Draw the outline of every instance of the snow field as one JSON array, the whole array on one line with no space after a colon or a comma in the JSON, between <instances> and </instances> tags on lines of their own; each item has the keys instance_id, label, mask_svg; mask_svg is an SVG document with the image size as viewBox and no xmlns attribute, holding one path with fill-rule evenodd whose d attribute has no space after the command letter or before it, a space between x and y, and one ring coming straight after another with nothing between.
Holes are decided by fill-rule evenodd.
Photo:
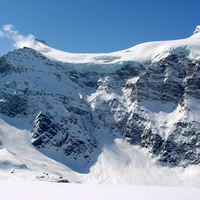
<instances>
[{"instance_id":1,"label":"snow field","mask_svg":"<svg viewBox=\"0 0 200 200\"><path fill-rule=\"evenodd\" d=\"M0 188L1 200L56 200L54 199L61 200L67 199L72 200L103 200L101 199L110 200L122 199L125 200L162 200L196 200L200 199L200 190L197 188L184 188L176 187L146 186L124 185L100 185L78 184L71 184L55 183L32 181L0 181Z\"/></svg>"}]
</instances>

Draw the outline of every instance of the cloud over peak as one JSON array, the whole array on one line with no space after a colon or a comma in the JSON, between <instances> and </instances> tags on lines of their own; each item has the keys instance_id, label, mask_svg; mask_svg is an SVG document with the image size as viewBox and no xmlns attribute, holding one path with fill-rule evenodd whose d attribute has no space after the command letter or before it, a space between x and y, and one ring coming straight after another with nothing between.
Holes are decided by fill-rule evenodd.
<instances>
[{"instance_id":1,"label":"cloud over peak","mask_svg":"<svg viewBox=\"0 0 200 200\"><path fill-rule=\"evenodd\" d=\"M7 24L2 26L2 29L0 29L0 38L7 38L12 41L14 47L17 48L29 47L33 44L35 40L35 36L34 36L30 34L26 36L25 36L21 34L16 30L12 24Z\"/></svg>"}]
</instances>

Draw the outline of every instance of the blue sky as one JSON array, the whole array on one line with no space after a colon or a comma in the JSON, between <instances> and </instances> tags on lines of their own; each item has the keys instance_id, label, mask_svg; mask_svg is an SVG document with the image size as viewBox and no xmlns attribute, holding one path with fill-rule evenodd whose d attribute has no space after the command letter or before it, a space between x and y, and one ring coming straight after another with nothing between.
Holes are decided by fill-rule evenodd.
<instances>
[{"instance_id":1,"label":"blue sky","mask_svg":"<svg viewBox=\"0 0 200 200\"><path fill-rule=\"evenodd\" d=\"M109 0L23 0L0 0L0 30L3 31L3 25L9 24L13 24L12 30L15 30L17 34L26 38L30 34L39 39L45 40L50 46L64 51L73 52L83 52L87 53L98 52L111 52L128 48L140 43L149 41L177 39L189 37L192 33L197 25L200 25L200 0ZM4 35L0 37L0 55L4 54L13 49L13 45L14 41Z\"/></svg>"}]
</instances>

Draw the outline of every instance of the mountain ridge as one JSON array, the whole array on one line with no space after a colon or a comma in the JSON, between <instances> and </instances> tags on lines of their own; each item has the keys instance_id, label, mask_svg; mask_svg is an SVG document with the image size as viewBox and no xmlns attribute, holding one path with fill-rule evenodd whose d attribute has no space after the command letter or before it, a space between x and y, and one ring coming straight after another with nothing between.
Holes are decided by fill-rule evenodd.
<instances>
[{"instance_id":1,"label":"mountain ridge","mask_svg":"<svg viewBox=\"0 0 200 200\"><path fill-rule=\"evenodd\" d=\"M162 53L168 53L182 51L185 49L189 50L189 53L192 52L199 55L199 51L198 44L200 34L199 31L199 26L197 26L192 35L185 39L174 40L164 41L160 41L148 42L139 44L127 49L119 51L108 53L71 53L58 50L51 47L45 43L38 42L41 40L37 40L29 47L33 49L42 53L49 58L57 61L69 63L69 62L76 63L90 63L90 62L98 64L113 64L117 62L129 61L142 62L146 62L150 60ZM44 49L48 48L49 51L42 50L41 45Z\"/></svg>"},{"instance_id":2,"label":"mountain ridge","mask_svg":"<svg viewBox=\"0 0 200 200\"><path fill-rule=\"evenodd\" d=\"M87 177L93 177L96 182L106 182L105 176L109 176L109 170L103 173L103 161L107 160L105 166L109 168L109 163L116 174L116 182L133 183L133 178L127 179L129 174L136 178L137 183L141 182L134 172L138 167L148 176L147 169L142 165L146 163L155 170L159 168L160 172L169 170L175 175L176 168L180 167L191 173L189 169L194 166L198 175L200 160L199 103L200 97L199 74L200 61L199 32L195 31L195 35L189 38L176 41L156 42L145 43L127 50L106 54L72 54L53 49L38 40L33 44L33 48L27 47L13 51L0 58L0 73L1 77L0 100L0 114L5 123L19 130L25 129L30 138L30 143L41 153L39 157L46 156L68 167L66 177L71 180L78 180L82 173L81 180L87 182ZM13 148L6 140L8 134L5 127L0 136L2 147L8 150L13 149L18 152L17 147ZM125 167L124 178L122 169L118 169L108 162L110 158L116 166ZM139 155L148 157L138 157L133 153L131 157L131 149L137 151ZM151 170L152 184L158 178ZM24 163L28 159L19 151L20 156ZM25 163L26 169L32 169L34 159L30 165ZM102 173L101 180L97 178L97 173ZM112 177L108 177L109 183L113 182ZM134 160L142 164L135 165ZM56 171L55 174L62 174L61 171ZM45 170L53 171L45 166ZM166 180L161 184L168 184ZM145 162L139 161L145 158ZM19 153L11 151L16 155ZM46 174L44 180L48 179ZM148 180L144 178L143 182Z\"/></svg>"}]
</instances>

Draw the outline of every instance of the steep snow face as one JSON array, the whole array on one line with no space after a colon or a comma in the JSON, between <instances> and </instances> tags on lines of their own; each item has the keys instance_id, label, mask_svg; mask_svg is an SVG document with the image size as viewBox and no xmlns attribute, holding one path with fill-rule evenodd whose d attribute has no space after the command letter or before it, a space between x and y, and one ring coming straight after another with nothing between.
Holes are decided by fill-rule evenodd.
<instances>
[{"instance_id":1,"label":"steep snow face","mask_svg":"<svg viewBox=\"0 0 200 200\"><path fill-rule=\"evenodd\" d=\"M32 49L26 48L15 50L0 58L0 112L2 120L1 126L0 145L2 149L1 154L9 157L6 161L3 157L0 166L4 169L22 169L30 174L28 177L38 177L31 171L36 171L43 180L59 180L59 176L66 177L71 181L98 183L116 183L157 184L168 185L172 184L179 185L200 185L199 180L194 180L199 173L200 155L200 123L199 110L200 90L199 79L200 75L199 44L199 32L189 38L182 40L162 42L152 42L138 45L127 50L106 54L72 54L53 49L44 42L36 40ZM14 144L19 140L20 148ZM26 150L22 146L28 149L26 154L22 152ZM165 174L161 180L161 174ZM177 182L173 181L176 176ZM13 135L8 134L13 131ZM183 178L186 183L182 183ZM11 172L6 170L7 174Z\"/></svg>"},{"instance_id":2,"label":"steep snow face","mask_svg":"<svg viewBox=\"0 0 200 200\"><path fill-rule=\"evenodd\" d=\"M75 181L74 178L73 171L59 163L49 158L42 154L33 147L31 143L30 136L30 132L26 130L21 130L11 126L0 119L0 139L1 143L0 154L1 155L0 160L0 174L1 180L35 180L56 181L67 180L66 177L67 177L69 181Z\"/></svg>"}]
</instances>

